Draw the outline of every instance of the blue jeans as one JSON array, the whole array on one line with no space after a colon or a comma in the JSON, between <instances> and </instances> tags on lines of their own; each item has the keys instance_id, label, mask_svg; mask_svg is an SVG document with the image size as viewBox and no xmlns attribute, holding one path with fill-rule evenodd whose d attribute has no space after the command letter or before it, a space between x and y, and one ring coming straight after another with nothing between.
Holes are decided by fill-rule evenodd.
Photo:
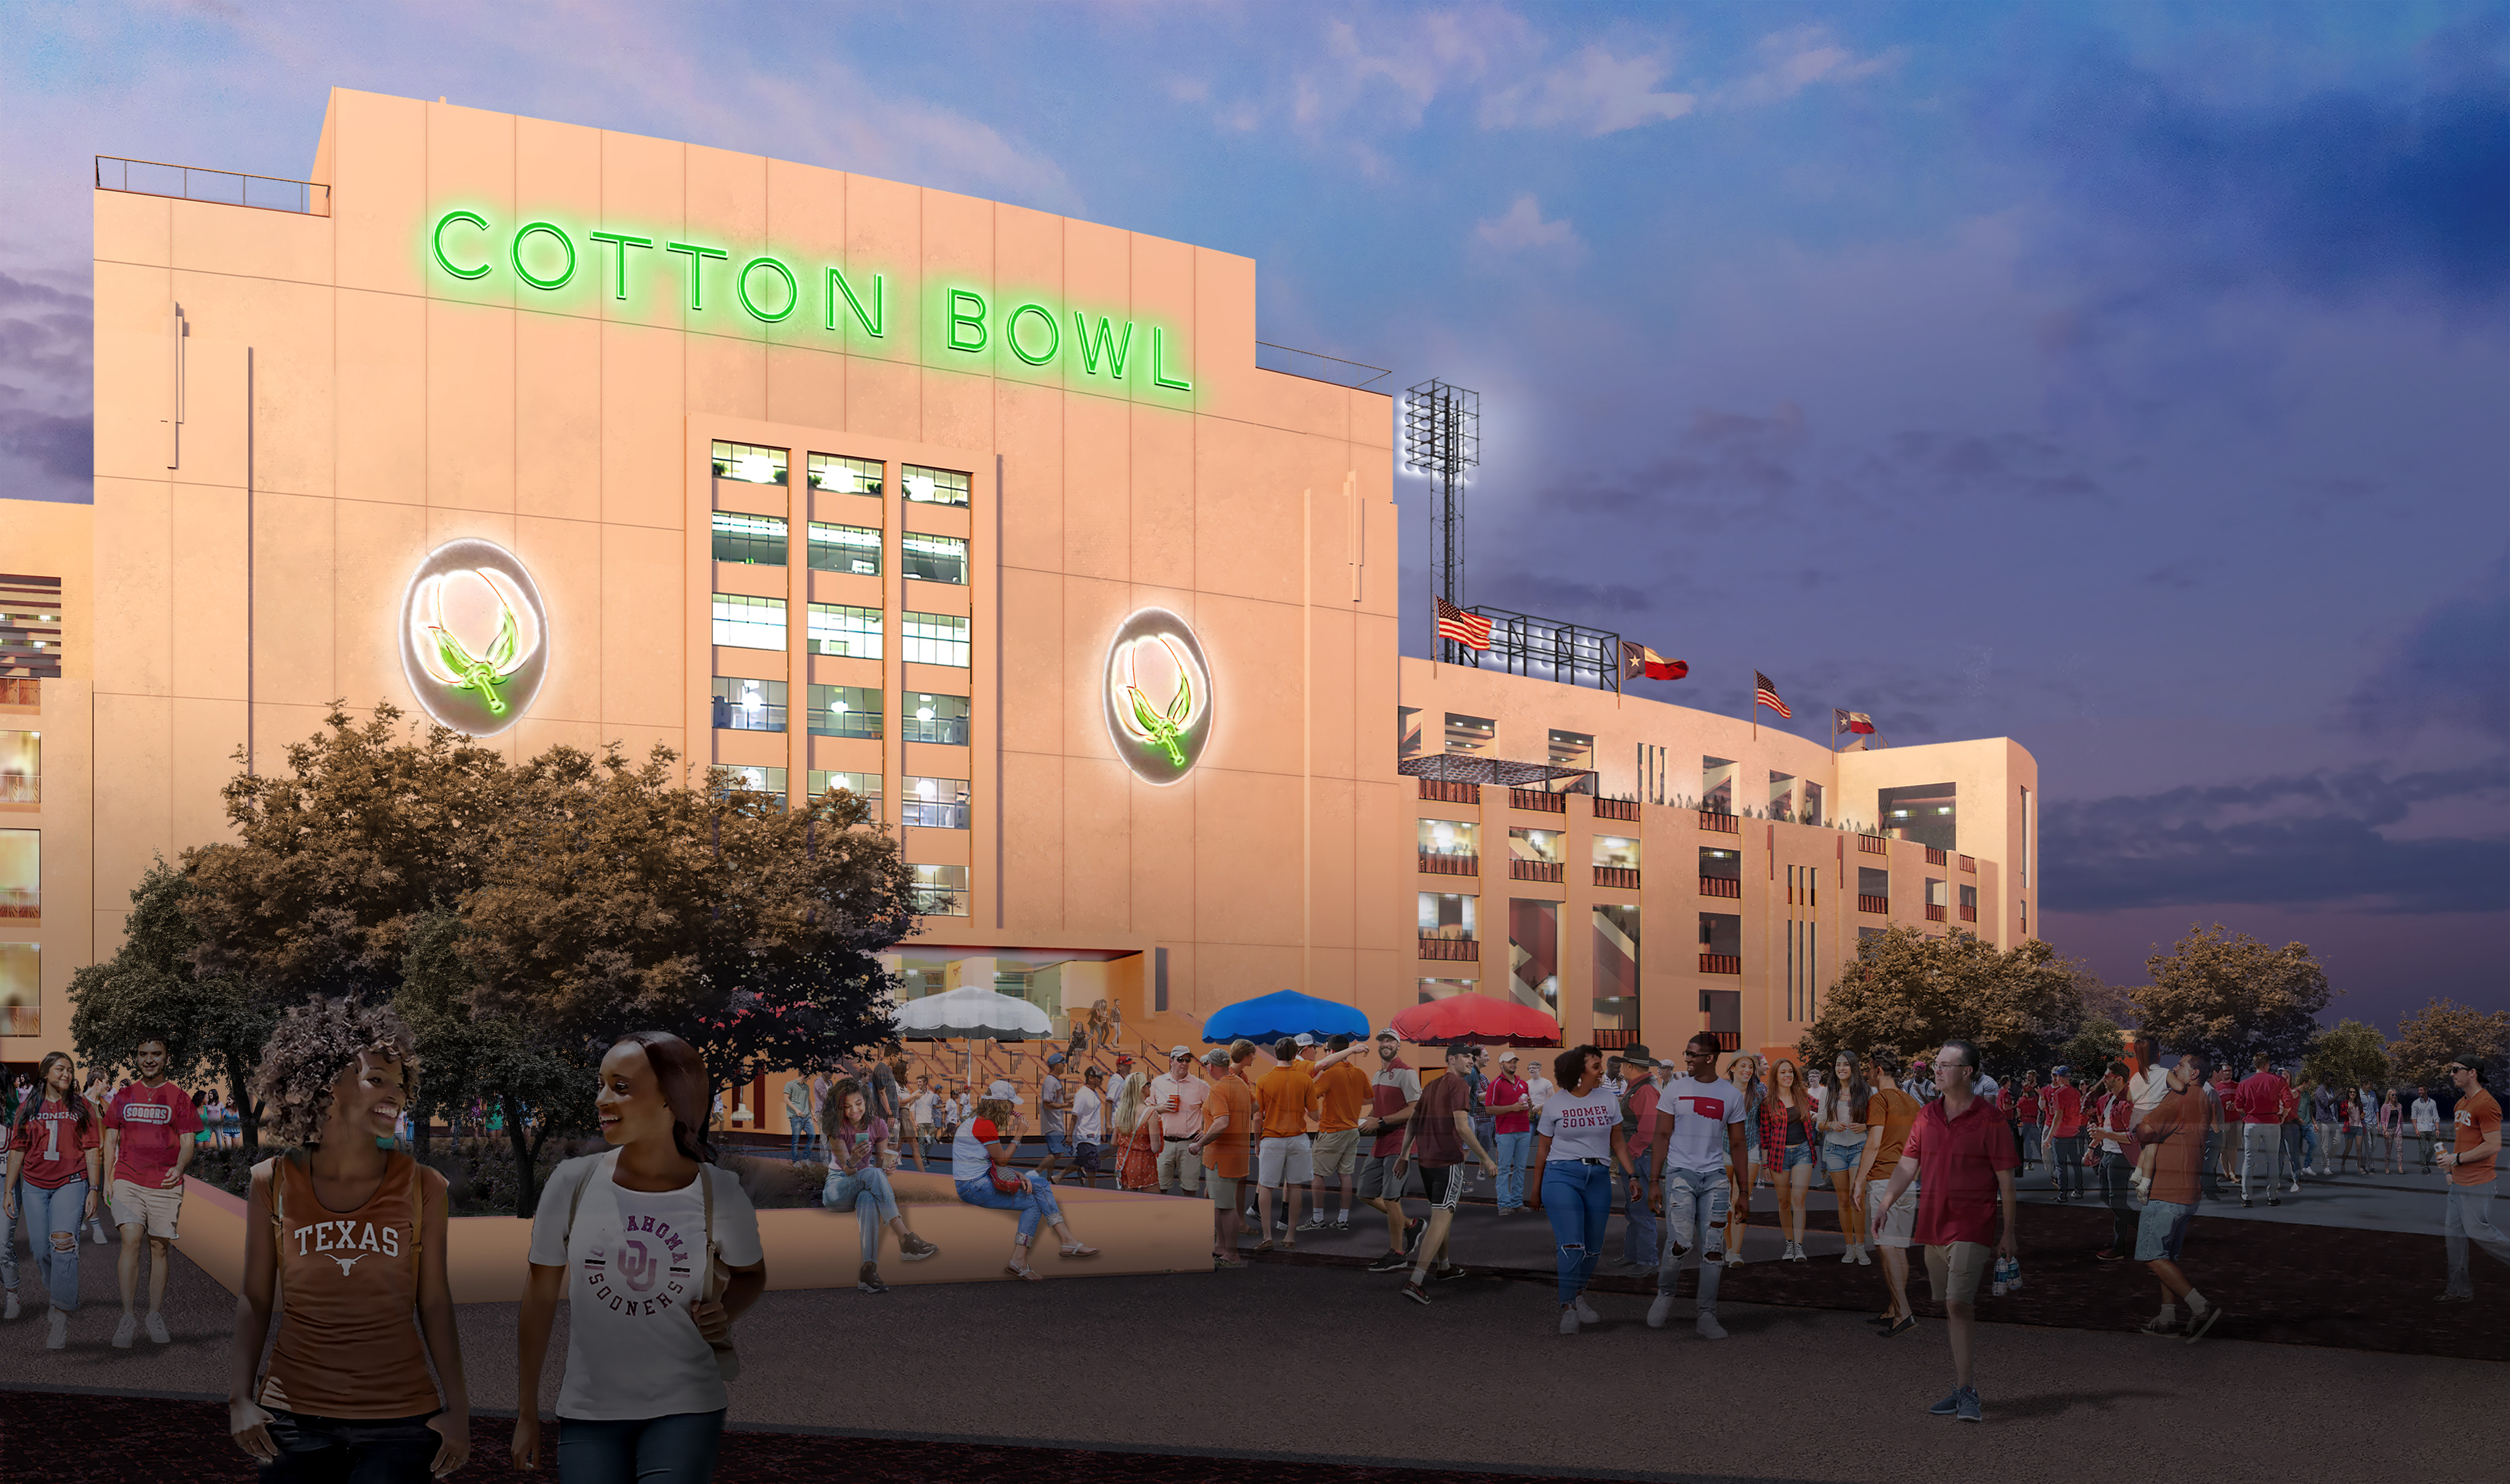
<instances>
[{"instance_id":1,"label":"blue jeans","mask_svg":"<svg viewBox=\"0 0 2510 1484\"><path fill-rule=\"evenodd\" d=\"M1502 1210L1512 1210L1524 1205L1527 1168L1533 1137L1531 1130L1495 1135L1494 1157L1499 1166L1496 1197L1497 1205Z\"/></svg>"},{"instance_id":2,"label":"blue jeans","mask_svg":"<svg viewBox=\"0 0 2510 1484\"><path fill-rule=\"evenodd\" d=\"M1588 1285L1606 1240L1614 1173L1608 1165L1590 1165L1575 1161L1547 1161L1542 1191L1543 1208L1554 1232L1557 1251L1560 1303L1569 1305Z\"/></svg>"},{"instance_id":3,"label":"blue jeans","mask_svg":"<svg viewBox=\"0 0 2510 1484\"><path fill-rule=\"evenodd\" d=\"M2052 1172L2056 1188L2061 1192L2079 1195L2084 1189L2081 1160L2086 1146L2085 1136L2079 1134L2071 1136L2060 1136L2055 1139L2055 1167Z\"/></svg>"},{"instance_id":4,"label":"blue jeans","mask_svg":"<svg viewBox=\"0 0 2510 1484\"><path fill-rule=\"evenodd\" d=\"M561 1418L555 1453L559 1484L704 1484L712 1475L726 1413L720 1410L703 1414L678 1414L650 1419L591 1421Z\"/></svg>"},{"instance_id":5,"label":"blue jeans","mask_svg":"<svg viewBox=\"0 0 2510 1484\"><path fill-rule=\"evenodd\" d=\"M2452 1181L2447 1194L2444 1233L2448 1259L2447 1292L2458 1295L2473 1294L2468 1253L2469 1238L2497 1260L2510 1265L2510 1239L2489 1217L2495 1185L2491 1180L2479 1185L2462 1186Z\"/></svg>"},{"instance_id":6,"label":"blue jeans","mask_svg":"<svg viewBox=\"0 0 2510 1484\"><path fill-rule=\"evenodd\" d=\"M1625 1220L1624 1262L1650 1267L1655 1266L1660 1253L1660 1238L1654 1207L1653 1185L1643 1165L1632 1178L1635 1189L1626 1201Z\"/></svg>"},{"instance_id":7,"label":"blue jeans","mask_svg":"<svg viewBox=\"0 0 2510 1484\"><path fill-rule=\"evenodd\" d=\"M84 1176L49 1191L20 1180L18 1190L20 1216L11 1229L0 1233L7 1240L0 1248L0 1287L16 1290L20 1276L16 1254L16 1231L22 1230L31 1248L37 1275L44 1279L53 1307L71 1313L79 1307L78 1237L88 1187ZM66 1251L56 1250L52 1236L56 1232L68 1234L72 1242Z\"/></svg>"},{"instance_id":8,"label":"blue jeans","mask_svg":"<svg viewBox=\"0 0 2510 1484\"><path fill-rule=\"evenodd\" d=\"M442 1437L425 1425L433 1413L398 1419L345 1420L296 1414L274 1408L267 1429L278 1450L277 1457L258 1469L263 1484L433 1484L432 1464L442 1444Z\"/></svg>"},{"instance_id":9,"label":"blue jeans","mask_svg":"<svg viewBox=\"0 0 2510 1484\"><path fill-rule=\"evenodd\" d=\"M1704 1170L1669 1168L1663 1172L1666 1222L1670 1239L1665 1242L1657 1270L1657 1293L1671 1294L1684 1259L1676 1244L1701 1252L1696 1310L1701 1314L1713 1313L1722 1274L1726 1227L1730 1210L1730 1186L1724 1167Z\"/></svg>"},{"instance_id":10,"label":"blue jeans","mask_svg":"<svg viewBox=\"0 0 2510 1484\"><path fill-rule=\"evenodd\" d=\"M2316 1163L2317 1140L2314 1123L2304 1122L2296 1125L2300 1128L2302 1153L2301 1162L2303 1166L2314 1167Z\"/></svg>"},{"instance_id":11,"label":"blue jeans","mask_svg":"<svg viewBox=\"0 0 2510 1484\"><path fill-rule=\"evenodd\" d=\"M814 1146L813 1134L807 1117L793 1117L788 1158L798 1163L806 1150Z\"/></svg>"},{"instance_id":12,"label":"blue jeans","mask_svg":"<svg viewBox=\"0 0 2510 1484\"><path fill-rule=\"evenodd\" d=\"M1015 1210L1019 1212L1017 1243L1022 1246L1030 1245L1041 1223L1051 1225L1061 1221L1059 1207L1049 1183L1023 1173L1019 1192L1005 1192L995 1189L989 1176L982 1175L956 1183L957 1192L964 1202L986 1208Z\"/></svg>"},{"instance_id":13,"label":"blue jeans","mask_svg":"<svg viewBox=\"0 0 2510 1484\"><path fill-rule=\"evenodd\" d=\"M822 1190L821 1204L832 1211L855 1211L860 1231L861 1262L868 1264L878 1261L883 1226L898 1217L898 1205L885 1170L873 1164L856 1172L843 1172L832 1167Z\"/></svg>"}]
</instances>

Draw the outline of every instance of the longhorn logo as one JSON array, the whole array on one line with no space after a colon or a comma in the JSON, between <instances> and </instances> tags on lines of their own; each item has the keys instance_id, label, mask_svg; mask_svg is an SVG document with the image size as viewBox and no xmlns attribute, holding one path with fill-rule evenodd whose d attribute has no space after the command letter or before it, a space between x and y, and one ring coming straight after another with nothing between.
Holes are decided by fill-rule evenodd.
<instances>
[{"instance_id":1,"label":"longhorn logo","mask_svg":"<svg viewBox=\"0 0 2510 1484\"><path fill-rule=\"evenodd\" d=\"M338 1264L344 1276L350 1275L355 1264L367 1254L361 1252L354 1256L343 1258L335 1254L328 1254L331 1260Z\"/></svg>"},{"instance_id":2,"label":"longhorn logo","mask_svg":"<svg viewBox=\"0 0 2510 1484\"><path fill-rule=\"evenodd\" d=\"M1135 612L1119 629L1109 652L1105 684L1106 711L1111 736L1126 765L1147 781L1163 785L1179 781L1193 769L1209 738L1214 688L1198 638L1182 618L1162 608Z\"/></svg>"},{"instance_id":3,"label":"longhorn logo","mask_svg":"<svg viewBox=\"0 0 2510 1484\"><path fill-rule=\"evenodd\" d=\"M462 540L437 549L413 575L403 602L399 636L404 671L420 704L438 723L475 736L494 735L518 720L536 695L547 666L548 619L533 578L511 552L487 541Z\"/></svg>"}]
</instances>

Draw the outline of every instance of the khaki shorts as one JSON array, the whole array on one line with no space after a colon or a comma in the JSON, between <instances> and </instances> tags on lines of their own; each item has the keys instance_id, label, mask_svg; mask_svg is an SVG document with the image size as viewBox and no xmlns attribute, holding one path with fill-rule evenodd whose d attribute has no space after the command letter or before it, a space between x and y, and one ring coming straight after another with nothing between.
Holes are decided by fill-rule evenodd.
<instances>
[{"instance_id":1,"label":"khaki shorts","mask_svg":"<svg viewBox=\"0 0 2510 1484\"><path fill-rule=\"evenodd\" d=\"M124 1179L110 1181L109 1203L117 1227L143 1226L147 1236L171 1240L177 1238L177 1220L183 1193L181 1189L147 1188Z\"/></svg>"},{"instance_id":2,"label":"khaki shorts","mask_svg":"<svg viewBox=\"0 0 2510 1484\"><path fill-rule=\"evenodd\" d=\"M1898 1199L1886 1208L1881 1202L1888 1182L1869 1181L1867 1199L1869 1228L1876 1245L1905 1249L1910 1246L1915 1217L1919 1201L1919 1186L1913 1181Z\"/></svg>"},{"instance_id":3,"label":"khaki shorts","mask_svg":"<svg viewBox=\"0 0 2510 1484\"><path fill-rule=\"evenodd\" d=\"M1242 1177L1226 1176L1206 1167L1202 1172L1205 1191L1215 1206L1220 1207L1223 1213L1238 1209Z\"/></svg>"},{"instance_id":4,"label":"khaki shorts","mask_svg":"<svg viewBox=\"0 0 2510 1484\"><path fill-rule=\"evenodd\" d=\"M1935 1299L1940 1303L1974 1305L1979 1286L1992 1259L1992 1249L1987 1244L1961 1241L1946 1244L1925 1246L1925 1257L1929 1278Z\"/></svg>"},{"instance_id":5,"label":"khaki shorts","mask_svg":"<svg viewBox=\"0 0 2510 1484\"><path fill-rule=\"evenodd\" d=\"M1261 1141L1258 1151L1258 1185L1278 1191L1286 1184L1304 1186L1313 1179L1312 1155L1306 1135L1292 1137L1267 1138Z\"/></svg>"},{"instance_id":6,"label":"khaki shorts","mask_svg":"<svg viewBox=\"0 0 2510 1484\"><path fill-rule=\"evenodd\" d=\"M1312 1159L1316 1179L1337 1179L1354 1170L1358 1131L1354 1128L1322 1131L1315 1135Z\"/></svg>"}]
</instances>

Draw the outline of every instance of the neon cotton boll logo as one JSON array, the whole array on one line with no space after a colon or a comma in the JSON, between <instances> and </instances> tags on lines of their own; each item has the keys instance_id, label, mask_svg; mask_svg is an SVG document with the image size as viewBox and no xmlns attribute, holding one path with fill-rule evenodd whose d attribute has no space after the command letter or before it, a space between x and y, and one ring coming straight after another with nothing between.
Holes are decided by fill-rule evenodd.
<instances>
[{"instance_id":1,"label":"neon cotton boll logo","mask_svg":"<svg viewBox=\"0 0 2510 1484\"><path fill-rule=\"evenodd\" d=\"M434 719L459 732L482 738L500 733L526 714L546 676L549 624L541 595L527 569L513 553L486 540L454 541L431 552L410 578L399 617L399 643L404 673L418 702Z\"/></svg>"},{"instance_id":2,"label":"neon cotton boll logo","mask_svg":"<svg viewBox=\"0 0 2510 1484\"><path fill-rule=\"evenodd\" d=\"M1108 652L1104 689L1106 721L1120 756L1138 777L1159 786L1178 782L1194 769L1209 741L1213 712L1213 689L1209 667L1197 634L1182 618L1162 608L1138 610L1120 627Z\"/></svg>"}]
</instances>

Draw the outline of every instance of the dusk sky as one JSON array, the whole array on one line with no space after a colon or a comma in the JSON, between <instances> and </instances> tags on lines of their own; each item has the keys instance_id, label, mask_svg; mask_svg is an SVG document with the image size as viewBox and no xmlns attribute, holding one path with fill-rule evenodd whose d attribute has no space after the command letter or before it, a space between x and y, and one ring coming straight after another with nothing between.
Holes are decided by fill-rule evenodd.
<instances>
[{"instance_id":1,"label":"dusk sky","mask_svg":"<svg viewBox=\"0 0 2510 1484\"><path fill-rule=\"evenodd\" d=\"M0 490L89 499L91 156L110 154L301 179L334 84L702 142L977 194L1243 253L1259 262L1261 337L1390 368L1389 390L1437 374L1482 393L1485 462L1472 491L1466 598L1616 628L1693 666L1648 695L1742 715L1757 666L1820 737L1833 704L1871 712L1893 743L2006 734L2041 763L2046 936L2115 983L2142 984L2144 954L2199 920L2319 949L2348 1013L2386 1026L2432 995L2510 1005L2510 7L2416 4L1464 6L435 4L416 6L13 4L0 56L12 202L0 218ZM1406 483L1408 651L1428 647L1423 485Z\"/></svg>"}]
</instances>

